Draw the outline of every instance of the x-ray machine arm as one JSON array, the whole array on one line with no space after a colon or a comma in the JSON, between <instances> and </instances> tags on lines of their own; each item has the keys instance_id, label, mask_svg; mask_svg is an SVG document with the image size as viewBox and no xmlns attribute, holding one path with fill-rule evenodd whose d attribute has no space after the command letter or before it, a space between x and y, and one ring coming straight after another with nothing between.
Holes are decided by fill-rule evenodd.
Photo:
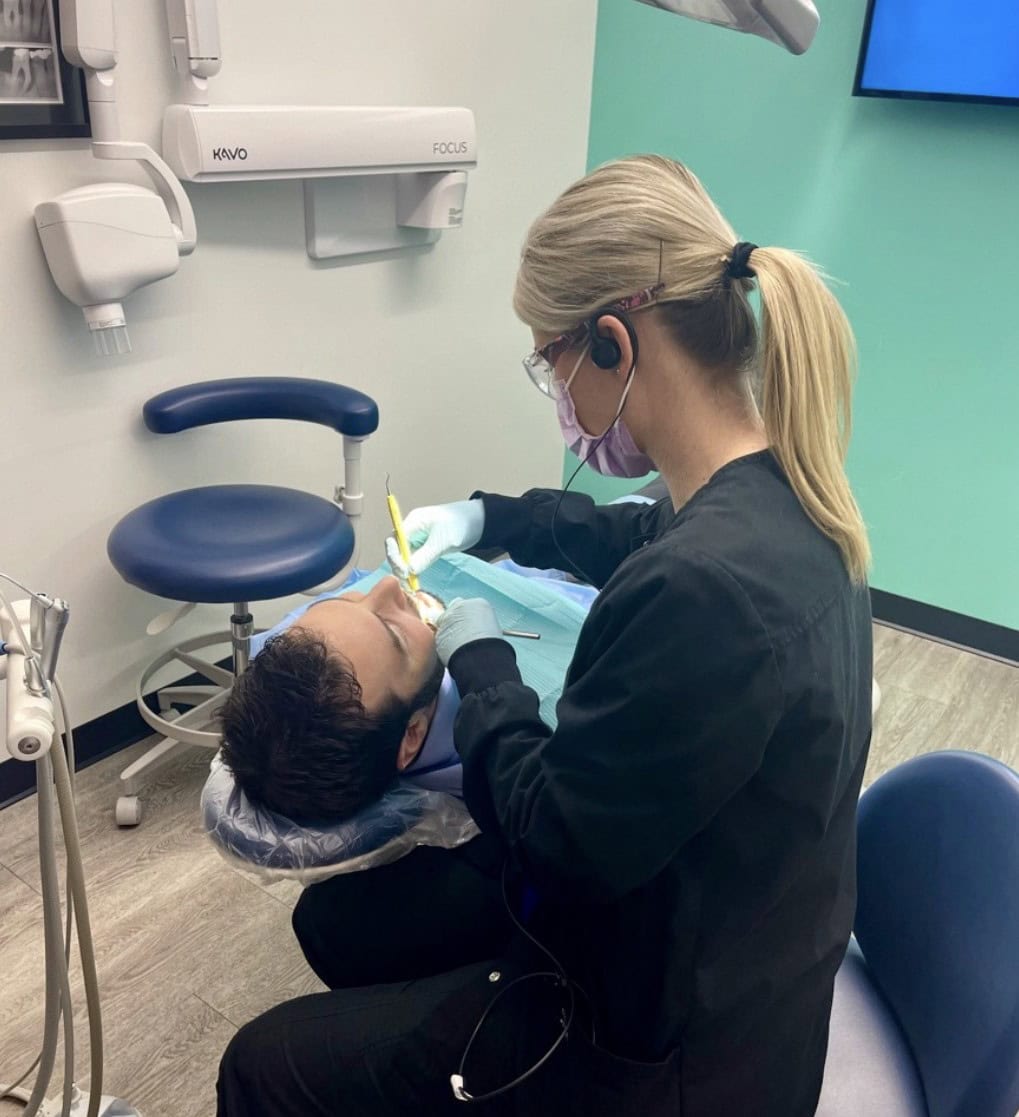
<instances>
[{"instance_id":1,"label":"x-ray machine arm","mask_svg":"<svg viewBox=\"0 0 1019 1117\"><path fill-rule=\"evenodd\" d=\"M145 143L121 141L115 78L117 55L113 0L59 0L62 46L68 61L84 70L93 135L92 150L96 158L113 160L126 159L141 163L166 206L177 238L179 255L188 255L194 250L197 240L195 219L189 200L177 178L158 154Z\"/></svg>"}]
</instances>

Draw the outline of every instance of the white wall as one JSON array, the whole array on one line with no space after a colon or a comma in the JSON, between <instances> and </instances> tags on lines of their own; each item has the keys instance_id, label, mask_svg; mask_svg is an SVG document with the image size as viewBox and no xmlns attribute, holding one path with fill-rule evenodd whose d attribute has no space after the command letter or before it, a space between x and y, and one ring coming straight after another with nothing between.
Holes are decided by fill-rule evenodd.
<instances>
[{"instance_id":1,"label":"white wall","mask_svg":"<svg viewBox=\"0 0 1019 1117\"><path fill-rule=\"evenodd\" d=\"M107 533L122 514L155 495L190 485L235 481L279 482L328 495L338 475L340 438L324 428L292 424L236 424L161 438L145 431L139 413L146 397L171 386L216 376L280 374L329 378L368 391L381 406L381 431L366 445L366 560L380 561L385 530L383 479L388 470L403 506L462 497L477 486L508 492L560 480L561 446L552 410L528 384L519 364L530 339L508 306L517 257L527 225L585 167L596 0L374 0L369 4L347 0L219 0L224 67L211 96L220 103L462 104L474 109L478 127L480 168L470 176L465 224L425 255L352 267L314 265L306 255L300 182L188 186L198 220L199 248L174 277L131 297L126 306L134 351L128 358L97 359L79 311L60 296L50 281L32 222L33 205L68 188L104 178L146 180L140 172L97 164L80 141L0 143L0 326L2 330L0 568L70 601L73 612L60 671L78 724L129 701L139 668L175 638L223 626L225 611L208 605L159 640L144 637L145 623L168 604L124 585L105 558ZM162 106L173 98L163 0L119 0L116 9L122 63L118 71L123 135L158 145ZM255 618L272 623L283 607L268 604Z\"/></svg>"}]
</instances>

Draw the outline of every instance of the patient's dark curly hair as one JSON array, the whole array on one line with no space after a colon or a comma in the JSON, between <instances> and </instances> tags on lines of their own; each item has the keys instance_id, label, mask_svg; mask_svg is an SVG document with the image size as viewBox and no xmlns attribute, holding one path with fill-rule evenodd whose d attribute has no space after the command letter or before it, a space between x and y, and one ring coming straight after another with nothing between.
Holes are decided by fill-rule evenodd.
<instances>
[{"instance_id":1,"label":"patient's dark curly hair","mask_svg":"<svg viewBox=\"0 0 1019 1117\"><path fill-rule=\"evenodd\" d=\"M269 640L236 682L220 714L223 756L239 786L251 800L299 823L342 821L378 799L395 779L398 750L413 710L395 701L377 715L366 712L360 684L349 663L314 635L293 628Z\"/></svg>"}]
</instances>

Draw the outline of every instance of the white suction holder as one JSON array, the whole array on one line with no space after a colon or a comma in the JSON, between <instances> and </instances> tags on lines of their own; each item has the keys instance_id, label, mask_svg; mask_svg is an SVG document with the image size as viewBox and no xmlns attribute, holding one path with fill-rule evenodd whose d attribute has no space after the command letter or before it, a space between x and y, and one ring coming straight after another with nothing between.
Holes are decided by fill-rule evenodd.
<instances>
[{"instance_id":1,"label":"white suction holder","mask_svg":"<svg viewBox=\"0 0 1019 1117\"><path fill-rule=\"evenodd\" d=\"M32 648L22 641L21 637L31 630L31 606L27 599L13 603L14 615L8 614L0 602L0 641L4 648L0 680L6 680L6 701L5 748L0 749L0 758L33 763L39 760L51 749L56 733L53 706L45 680L40 678L33 662Z\"/></svg>"}]
</instances>

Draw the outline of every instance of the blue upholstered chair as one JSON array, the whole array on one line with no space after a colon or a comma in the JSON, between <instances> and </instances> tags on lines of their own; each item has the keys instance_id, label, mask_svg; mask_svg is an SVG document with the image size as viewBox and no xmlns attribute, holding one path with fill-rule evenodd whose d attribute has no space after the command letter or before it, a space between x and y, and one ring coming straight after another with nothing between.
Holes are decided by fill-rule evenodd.
<instances>
[{"instance_id":1,"label":"blue upholstered chair","mask_svg":"<svg viewBox=\"0 0 1019 1117\"><path fill-rule=\"evenodd\" d=\"M378 408L372 399L353 389L325 381L296 378L242 378L202 382L167 391L147 401L143 413L146 427L157 434L171 434L205 425L249 419L295 420L329 426L343 436L344 478L331 500L292 489L261 485L219 485L179 491L152 500L123 517L109 536L108 555L125 581L159 597L187 603L231 603L230 631L188 640L159 657L140 677L136 697L141 716L163 738L123 772L115 817L122 826L140 822L140 777L165 762L180 744L219 748L218 733L208 730L236 675L246 670L254 627L248 604L341 583L356 560L355 522L361 510L360 444L378 428ZM153 675L174 662L209 682L159 689L157 713L143 698ZM195 655L199 650L228 642L232 650L232 671Z\"/></svg>"},{"instance_id":2,"label":"blue upholstered chair","mask_svg":"<svg viewBox=\"0 0 1019 1117\"><path fill-rule=\"evenodd\" d=\"M1014 1117L1019 1110L1019 776L1003 764L975 753L941 752L910 760L878 780L861 798L859 813L859 898L855 940L837 977L828 1060L818 1117Z\"/></svg>"}]
</instances>

